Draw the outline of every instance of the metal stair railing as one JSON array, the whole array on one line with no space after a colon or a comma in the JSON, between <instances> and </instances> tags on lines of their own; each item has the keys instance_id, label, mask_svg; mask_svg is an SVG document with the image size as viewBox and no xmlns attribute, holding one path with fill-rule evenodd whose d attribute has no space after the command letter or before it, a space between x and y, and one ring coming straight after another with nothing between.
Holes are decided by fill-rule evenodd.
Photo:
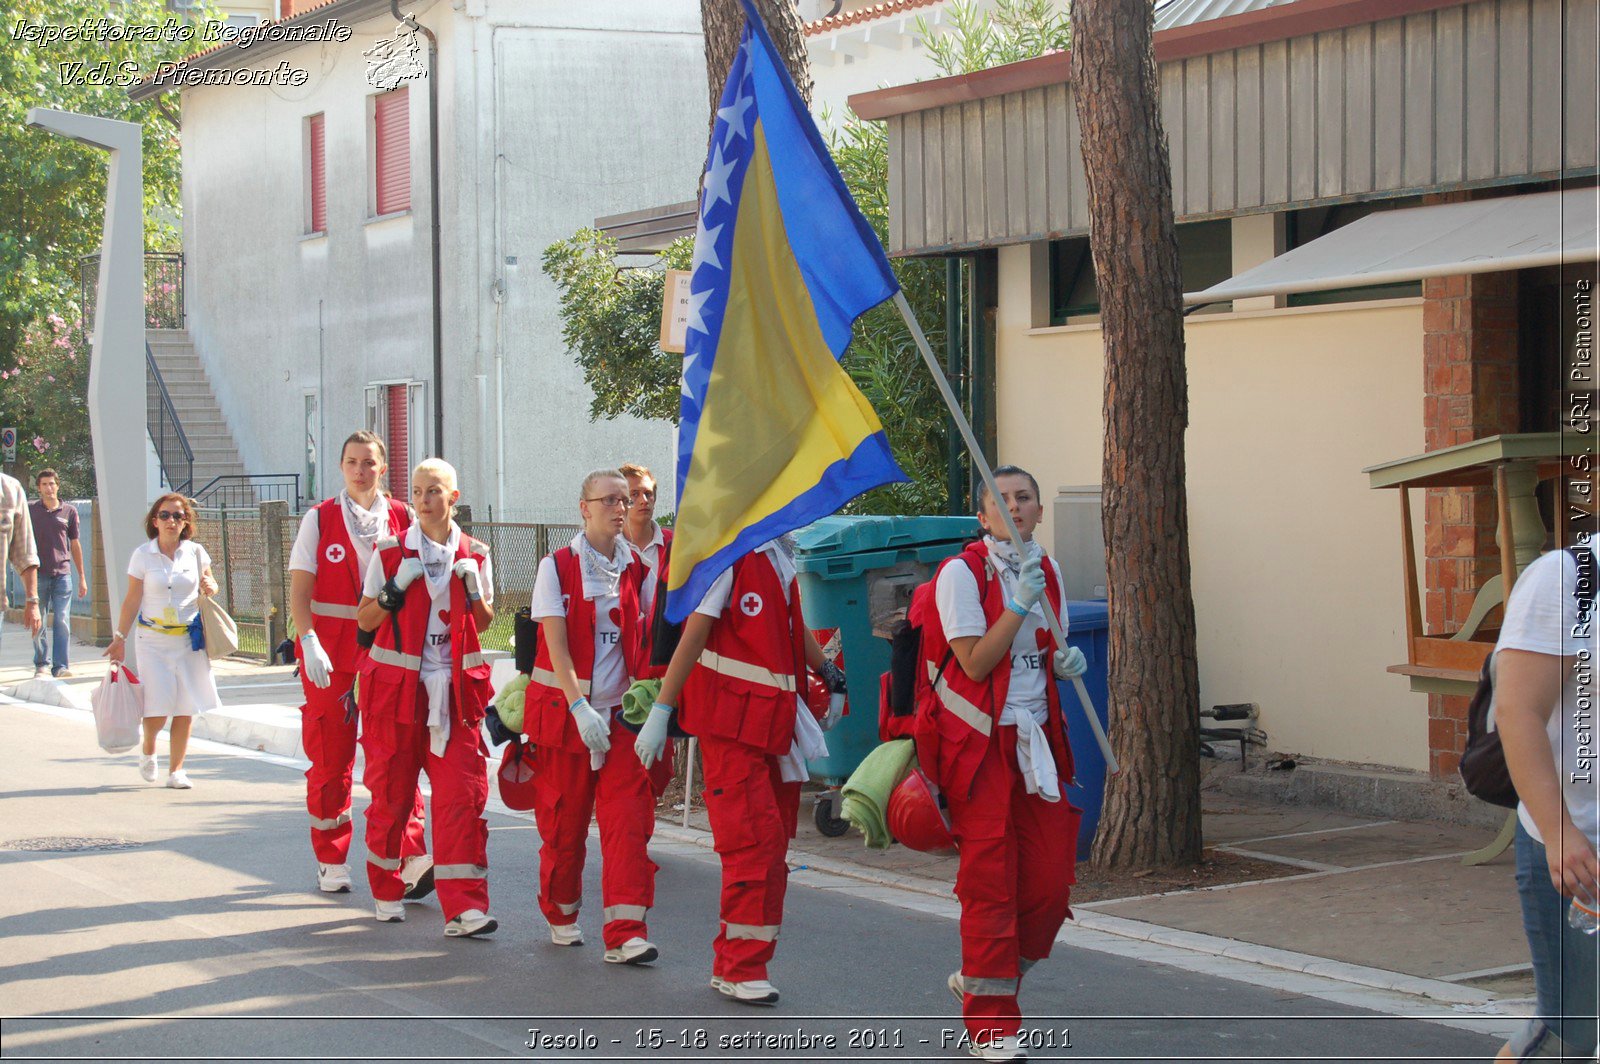
<instances>
[{"instance_id":1,"label":"metal stair railing","mask_svg":"<svg viewBox=\"0 0 1600 1064\"><path fill-rule=\"evenodd\" d=\"M194 489L194 454L180 421L170 394L148 341L146 345L147 375L147 429L159 460L163 476L171 490L187 495Z\"/></svg>"},{"instance_id":2,"label":"metal stair railing","mask_svg":"<svg viewBox=\"0 0 1600 1064\"><path fill-rule=\"evenodd\" d=\"M254 507L262 502L276 500L288 501L294 514L300 511L300 474L229 474L214 477L192 494L197 507L226 509Z\"/></svg>"}]
</instances>

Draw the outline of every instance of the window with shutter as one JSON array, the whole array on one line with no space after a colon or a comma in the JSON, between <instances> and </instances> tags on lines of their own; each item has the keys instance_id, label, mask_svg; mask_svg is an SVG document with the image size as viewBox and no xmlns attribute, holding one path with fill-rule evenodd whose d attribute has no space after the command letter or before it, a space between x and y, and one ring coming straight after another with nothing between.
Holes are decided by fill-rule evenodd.
<instances>
[{"instance_id":1,"label":"window with shutter","mask_svg":"<svg viewBox=\"0 0 1600 1064\"><path fill-rule=\"evenodd\" d=\"M309 208L308 233L326 233L326 188L324 114L316 114L308 118Z\"/></svg>"},{"instance_id":2,"label":"window with shutter","mask_svg":"<svg viewBox=\"0 0 1600 1064\"><path fill-rule=\"evenodd\" d=\"M387 477L393 497L407 502L410 497L410 444L408 388L406 384L392 384L384 387L386 403L386 443L388 458L388 472Z\"/></svg>"},{"instance_id":3,"label":"window with shutter","mask_svg":"<svg viewBox=\"0 0 1600 1064\"><path fill-rule=\"evenodd\" d=\"M381 215L407 210L411 205L409 114L408 88L402 87L374 97L374 139L375 213Z\"/></svg>"}]
</instances>

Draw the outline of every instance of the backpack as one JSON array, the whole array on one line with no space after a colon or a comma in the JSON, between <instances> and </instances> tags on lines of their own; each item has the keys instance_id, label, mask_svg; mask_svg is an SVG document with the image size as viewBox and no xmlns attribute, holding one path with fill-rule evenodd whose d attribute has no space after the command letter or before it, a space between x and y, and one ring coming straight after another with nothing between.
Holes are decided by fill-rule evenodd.
<instances>
[{"instance_id":1,"label":"backpack","mask_svg":"<svg viewBox=\"0 0 1600 1064\"><path fill-rule=\"evenodd\" d=\"M906 617L890 638L890 669L880 677L880 741L909 737L912 733L911 719L916 713L919 700L934 684L953 659L953 651L947 649L932 680L919 674L922 660L923 625L931 619L937 624L936 583L942 565L936 568L931 578L914 588ZM987 588L988 570L985 566L976 576L979 581L980 601ZM955 555L950 561L957 561L961 555Z\"/></svg>"},{"instance_id":2,"label":"backpack","mask_svg":"<svg viewBox=\"0 0 1600 1064\"><path fill-rule=\"evenodd\" d=\"M1492 650L1483 665L1477 687L1470 700L1467 712L1468 737L1459 764L1459 772L1469 793L1491 804L1507 808L1516 808L1519 800L1506 763L1502 744L1497 730L1489 724L1494 698L1494 654ZM1587 618L1592 608L1595 595L1596 564L1593 552L1587 549L1567 548L1578 568L1578 578L1574 591L1580 618Z\"/></svg>"}]
</instances>

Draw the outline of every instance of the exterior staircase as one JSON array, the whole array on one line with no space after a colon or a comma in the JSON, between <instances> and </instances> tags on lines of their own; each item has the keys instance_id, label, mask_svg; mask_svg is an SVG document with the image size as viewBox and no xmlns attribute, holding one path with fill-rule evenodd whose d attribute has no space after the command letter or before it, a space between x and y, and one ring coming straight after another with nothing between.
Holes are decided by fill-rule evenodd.
<instances>
[{"instance_id":1,"label":"exterior staircase","mask_svg":"<svg viewBox=\"0 0 1600 1064\"><path fill-rule=\"evenodd\" d=\"M148 329L146 339L170 397L179 422L193 452L193 482L189 492L192 496L218 476L243 476L246 471L230 428L217 402L204 367L185 329ZM159 392L147 389L149 423L154 427L158 417Z\"/></svg>"}]
</instances>

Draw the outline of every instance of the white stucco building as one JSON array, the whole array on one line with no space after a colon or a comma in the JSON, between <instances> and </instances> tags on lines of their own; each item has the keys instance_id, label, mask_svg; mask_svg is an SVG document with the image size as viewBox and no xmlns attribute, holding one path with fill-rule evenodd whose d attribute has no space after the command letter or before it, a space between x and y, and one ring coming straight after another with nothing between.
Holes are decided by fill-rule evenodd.
<instances>
[{"instance_id":1,"label":"white stucco building","mask_svg":"<svg viewBox=\"0 0 1600 1064\"><path fill-rule=\"evenodd\" d=\"M588 470L632 459L660 469L670 492L671 427L663 422L589 422L590 392L560 335L556 289L539 268L545 247L606 213L682 198L694 189L703 159L707 100L697 0L436 0L399 6L438 39L436 70L387 90L370 83L366 52L398 30L387 0L332 0L315 6L279 0L282 27L339 26L348 39L225 45L187 61L191 70L303 70L297 84L138 87L134 97L163 92L181 107L186 324L248 472L315 470L318 496L337 483L338 443L356 427L378 427L391 440L391 481L399 492L401 466L440 453L461 470L463 501L506 520L572 519L577 482ZM438 88L441 379L434 379L428 76Z\"/></svg>"}]
</instances>

